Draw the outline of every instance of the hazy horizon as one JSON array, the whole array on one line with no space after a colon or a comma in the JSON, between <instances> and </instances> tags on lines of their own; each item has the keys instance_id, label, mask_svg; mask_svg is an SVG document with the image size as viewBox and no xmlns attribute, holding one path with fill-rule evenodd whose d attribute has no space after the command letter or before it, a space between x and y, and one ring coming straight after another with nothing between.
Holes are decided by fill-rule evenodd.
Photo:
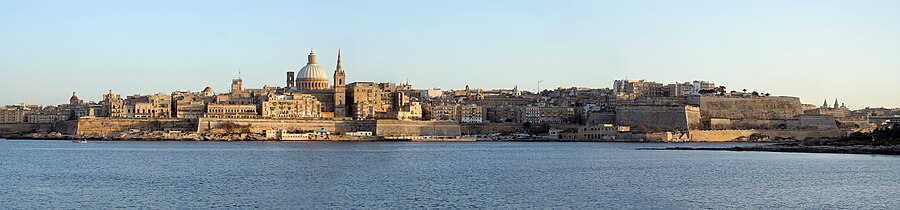
<instances>
[{"instance_id":1,"label":"hazy horizon","mask_svg":"<svg viewBox=\"0 0 900 210\"><path fill-rule=\"evenodd\" d=\"M564 87L609 88L615 79L644 79L664 83L706 80L738 91L744 90L798 97L805 103L820 105L825 98L831 104L835 98L854 110L865 107L900 107L895 80L900 77L900 1L695 1L464 1L444 2L410 1L387 4L376 1L330 1L324 2L270 1L247 3L236 1L0 1L0 55L1 89L0 104L26 103L52 105L66 103L73 90L81 99L97 101L109 90L124 95L198 91L209 85L217 92L225 92L240 70L245 88L284 86L284 75L305 65L310 48L315 48L319 63L333 74L338 48L342 49L347 81L408 82L415 88L461 89L465 87L492 89L518 87L523 90L535 90L540 79L543 90Z\"/></svg>"}]
</instances>

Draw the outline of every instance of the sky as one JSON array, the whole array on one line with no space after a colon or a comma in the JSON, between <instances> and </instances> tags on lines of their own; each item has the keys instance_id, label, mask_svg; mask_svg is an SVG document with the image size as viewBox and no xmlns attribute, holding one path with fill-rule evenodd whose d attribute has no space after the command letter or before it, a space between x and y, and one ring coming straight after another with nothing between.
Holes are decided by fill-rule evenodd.
<instances>
[{"instance_id":1,"label":"sky","mask_svg":"<svg viewBox=\"0 0 900 210\"><path fill-rule=\"evenodd\" d=\"M386 1L167 1L163 0L95 1L0 0L0 104L24 103L50 105L66 103L74 90L83 101L99 101L108 90L124 95L199 91L208 85L218 92L227 92L231 79L241 76L245 87L284 86L285 72L301 69L311 48L315 48L318 62L332 74L340 47L348 81L409 82L415 88L463 89L467 84L474 88L518 88L528 90L575 86L595 88L610 87L615 79L644 79L664 83L706 80L728 88L800 97L803 102L818 105L836 99L854 109L866 107L900 107L900 0L837 1L823 0L746 0L526 1L522 0Z\"/></svg>"}]
</instances>

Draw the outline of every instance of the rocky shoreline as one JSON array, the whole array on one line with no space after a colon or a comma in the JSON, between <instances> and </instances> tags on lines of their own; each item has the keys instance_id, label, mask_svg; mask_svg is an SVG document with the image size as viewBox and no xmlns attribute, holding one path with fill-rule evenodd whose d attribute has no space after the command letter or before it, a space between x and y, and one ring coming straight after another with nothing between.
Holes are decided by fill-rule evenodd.
<instances>
[{"instance_id":1,"label":"rocky shoreline","mask_svg":"<svg viewBox=\"0 0 900 210\"><path fill-rule=\"evenodd\" d=\"M900 145L886 146L859 145L839 146L809 146L793 144L775 144L771 145L741 146L736 147L714 148L692 147L678 147L656 148L640 148L637 150L696 150L719 151L747 151L770 152L782 152L805 153L826 153L849 154L868 154L891 155L900 155Z\"/></svg>"}]
</instances>

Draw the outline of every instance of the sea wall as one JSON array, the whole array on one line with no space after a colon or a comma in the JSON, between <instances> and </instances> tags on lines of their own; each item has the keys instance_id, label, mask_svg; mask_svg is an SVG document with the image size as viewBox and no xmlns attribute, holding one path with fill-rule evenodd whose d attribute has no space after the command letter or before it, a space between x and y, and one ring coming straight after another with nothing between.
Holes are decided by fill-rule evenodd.
<instances>
[{"instance_id":1,"label":"sea wall","mask_svg":"<svg viewBox=\"0 0 900 210\"><path fill-rule=\"evenodd\" d=\"M419 136L460 136L460 124L456 122L440 121L420 121L398 120L315 120L293 119L234 119L212 118L200 118L196 128L197 132L222 134L235 133L262 133L268 130L287 130L291 132L298 132L322 129L328 130L335 133L341 133L359 131L371 131L378 136L396 137Z\"/></svg>"},{"instance_id":2,"label":"sea wall","mask_svg":"<svg viewBox=\"0 0 900 210\"><path fill-rule=\"evenodd\" d=\"M496 133L525 133L526 131L522 123L477 123L479 124L471 123L461 123L460 125L462 134L477 135L484 135Z\"/></svg>"},{"instance_id":3,"label":"sea wall","mask_svg":"<svg viewBox=\"0 0 900 210\"><path fill-rule=\"evenodd\" d=\"M144 131L195 131L197 122L195 119L163 118L117 118L95 117L82 117L77 120L76 134L82 135L86 135L102 133L123 132L134 129Z\"/></svg>"},{"instance_id":4,"label":"sea wall","mask_svg":"<svg viewBox=\"0 0 900 210\"><path fill-rule=\"evenodd\" d=\"M688 133L688 139L691 141L696 141L715 142L730 141L744 137L748 137L754 134L757 134L771 138L795 139L802 140L810 138L838 138L844 136L844 131L836 129L824 130L754 130L690 130Z\"/></svg>"},{"instance_id":5,"label":"sea wall","mask_svg":"<svg viewBox=\"0 0 900 210\"><path fill-rule=\"evenodd\" d=\"M446 121L418 121L396 120L378 120L376 124L375 133L379 136L392 137L415 136L457 136L461 135L461 131L460 124L456 122Z\"/></svg>"},{"instance_id":6,"label":"sea wall","mask_svg":"<svg viewBox=\"0 0 900 210\"><path fill-rule=\"evenodd\" d=\"M202 133L217 133L221 134L228 133L262 133L268 130L286 130L292 132L303 131L307 131L319 129L325 129L334 132L340 133L358 131L375 131L375 120L316 120L294 119L236 119L214 118L200 118L195 130Z\"/></svg>"},{"instance_id":7,"label":"sea wall","mask_svg":"<svg viewBox=\"0 0 900 210\"><path fill-rule=\"evenodd\" d=\"M74 134L76 130L77 121L61 121L63 122L51 123L4 123L0 124L0 135L26 134L30 133L53 132L57 132L65 134Z\"/></svg>"}]
</instances>

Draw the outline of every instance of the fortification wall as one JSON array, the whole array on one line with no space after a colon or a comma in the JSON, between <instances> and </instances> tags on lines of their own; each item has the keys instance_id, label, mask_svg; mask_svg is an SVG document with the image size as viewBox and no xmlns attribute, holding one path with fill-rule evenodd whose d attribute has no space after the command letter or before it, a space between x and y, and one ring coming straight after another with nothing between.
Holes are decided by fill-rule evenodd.
<instances>
[{"instance_id":1,"label":"fortification wall","mask_svg":"<svg viewBox=\"0 0 900 210\"><path fill-rule=\"evenodd\" d=\"M373 131L375 135L391 137L422 136L457 136L461 134L459 124L455 122L427 121L385 120L308 120L298 119L294 120L288 119L234 119L212 118L201 118L196 128L197 132L210 133L262 133L268 130L287 130L292 132L325 129L337 133L341 133L357 131Z\"/></svg>"},{"instance_id":2,"label":"fortification wall","mask_svg":"<svg viewBox=\"0 0 900 210\"><path fill-rule=\"evenodd\" d=\"M751 134L756 133L752 130L692 130L688 132L688 138L692 141L698 141L719 142L730 141L742 137L750 136Z\"/></svg>"},{"instance_id":3,"label":"fortification wall","mask_svg":"<svg viewBox=\"0 0 900 210\"><path fill-rule=\"evenodd\" d=\"M768 97L736 97L714 96L703 96L698 99L694 98L688 101L699 104L702 116L705 121L711 118L720 118L737 120L744 119L777 120L788 120L797 115L803 114L802 107L799 98L786 96Z\"/></svg>"},{"instance_id":4,"label":"fortification wall","mask_svg":"<svg viewBox=\"0 0 900 210\"><path fill-rule=\"evenodd\" d=\"M688 138L692 141L719 142L735 140L742 137L747 137L754 134L759 134L773 138L795 139L802 140L810 138L836 138L841 137L845 134L842 130L834 129L829 130L692 130L688 132Z\"/></svg>"},{"instance_id":5,"label":"fortification wall","mask_svg":"<svg viewBox=\"0 0 900 210\"><path fill-rule=\"evenodd\" d=\"M457 136L461 135L461 128L459 123L447 121L416 121L394 120L378 120L376 124L375 132L377 136L394 137L417 136Z\"/></svg>"},{"instance_id":6,"label":"fortification wall","mask_svg":"<svg viewBox=\"0 0 900 210\"><path fill-rule=\"evenodd\" d=\"M0 124L0 135L24 134L36 132L57 132L65 134L74 134L76 131L77 121L62 121L64 122L50 123L4 123Z\"/></svg>"},{"instance_id":7,"label":"fortification wall","mask_svg":"<svg viewBox=\"0 0 900 210\"><path fill-rule=\"evenodd\" d=\"M201 118L196 128L197 132L208 133L262 133L268 130L285 130L293 132L300 131L306 131L320 129L325 129L334 132L340 133L358 131L375 131L375 120L363 120L359 121L347 120L329 120L275 119L235 119L213 118Z\"/></svg>"},{"instance_id":8,"label":"fortification wall","mask_svg":"<svg viewBox=\"0 0 900 210\"><path fill-rule=\"evenodd\" d=\"M700 112L697 106L621 106L616 108L616 124L621 125L630 126L634 129L638 128L642 125L652 131L669 131L693 129L698 129L702 126L700 122Z\"/></svg>"},{"instance_id":9,"label":"fortification wall","mask_svg":"<svg viewBox=\"0 0 900 210\"><path fill-rule=\"evenodd\" d=\"M526 131L522 123L497 123L475 124L468 124L464 123L460 125L462 134L483 135L491 134L496 133L525 133Z\"/></svg>"},{"instance_id":10,"label":"fortification wall","mask_svg":"<svg viewBox=\"0 0 900 210\"><path fill-rule=\"evenodd\" d=\"M133 129L145 131L195 131L197 122L195 119L189 119L167 118L158 119L126 118L116 118L94 117L83 117L78 119L77 123L76 134L87 135L98 133L123 132Z\"/></svg>"},{"instance_id":11,"label":"fortification wall","mask_svg":"<svg viewBox=\"0 0 900 210\"><path fill-rule=\"evenodd\" d=\"M30 133L39 129L48 129L50 126L46 124L19 123L2 123L0 126L0 134L9 134Z\"/></svg>"}]
</instances>

